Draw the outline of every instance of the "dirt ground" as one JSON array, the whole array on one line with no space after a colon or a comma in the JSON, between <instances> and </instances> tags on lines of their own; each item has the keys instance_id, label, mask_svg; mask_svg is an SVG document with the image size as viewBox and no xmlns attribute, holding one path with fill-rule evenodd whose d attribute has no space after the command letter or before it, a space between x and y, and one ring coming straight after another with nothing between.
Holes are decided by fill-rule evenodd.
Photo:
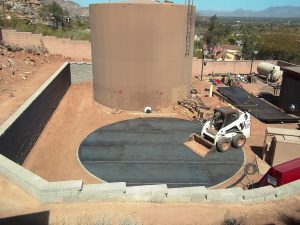
<instances>
[{"instance_id":1,"label":"dirt ground","mask_svg":"<svg viewBox=\"0 0 300 225\"><path fill-rule=\"evenodd\" d=\"M142 112L131 112L108 108L93 101L92 82L72 85L64 97L29 155L25 161L23 166L49 181L57 181L75 179L82 179L84 183L97 183L102 182L84 169L77 158L77 151L80 144L83 139L99 127L122 120L139 117L152 116L174 117L186 119L191 119L194 115L186 109L180 106L176 106L165 108L161 108L151 114L146 114ZM259 180L268 169L270 167L260 160L258 156L262 155L262 147L264 139L266 124L263 123L252 117L252 133L244 149L246 159L246 163L252 163L257 160L260 173L250 176L235 186L243 187ZM209 98L208 93L205 89L210 85L208 81L201 82L197 79L193 79L193 87L197 90L203 102L211 109L228 104L222 101L216 96ZM234 177L216 187L220 188L227 187L235 183L244 174L243 167ZM295 128L298 124L279 124L274 126ZM202 110L205 117L212 115L212 110ZM253 151L257 154L256 156Z\"/></svg>"},{"instance_id":2,"label":"dirt ground","mask_svg":"<svg viewBox=\"0 0 300 225\"><path fill-rule=\"evenodd\" d=\"M247 224L300 224L300 195L283 200L263 204L247 205L212 204L203 203L199 204L157 204L135 203L109 203L93 202L66 204L42 204L3 177L0 177L0 225L3 218L40 212L49 213L49 217L37 216L37 224L184 224L222 224L226 215L245 220ZM94 102L92 96L92 83L87 83L72 85L60 103L57 109L26 160L24 166L39 175L50 181L74 179L81 179L86 183L95 183L100 181L89 174L79 165L76 153L80 142L90 133L101 126L122 120L144 116L163 116L190 119L195 115L180 106L174 106L166 108L160 108L155 112L149 115L139 112L128 112L116 109L111 109ZM40 55L24 52L9 52L5 50L0 59L1 66L0 75L0 124L6 119L65 61L60 56ZM252 117L252 136L248 140L245 149L247 162L251 162L257 157L252 151L259 155L263 142L266 125ZM197 89L204 103L212 109L225 104L216 95L212 98L207 97L208 93L205 89L210 85L207 81L201 82L193 77L193 87ZM256 93L264 89L264 85L247 85L246 89ZM292 128L296 128L298 124L279 124L270 126ZM268 167L258 159L261 174L267 171ZM204 117L211 115L211 110L204 111ZM233 182L238 178L234 178L229 182ZM252 178L257 180L260 175Z\"/></svg>"},{"instance_id":3,"label":"dirt ground","mask_svg":"<svg viewBox=\"0 0 300 225\"><path fill-rule=\"evenodd\" d=\"M60 56L38 53L32 53L25 51L8 51L7 49L0 46L0 108L0 125L13 114L16 110L19 107L48 79L59 67L67 59Z\"/></svg>"},{"instance_id":4,"label":"dirt ground","mask_svg":"<svg viewBox=\"0 0 300 225\"><path fill-rule=\"evenodd\" d=\"M167 108L162 108L155 112L149 115L142 112L132 112L110 109L93 101L92 90L92 82L72 85L60 103L57 109L48 123L37 142L24 162L23 166L49 181L57 181L75 179L82 179L84 183L99 183L100 181L84 169L77 158L77 151L80 144L83 139L97 128L118 121L132 118L149 116L170 117L174 117L188 119L192 117L192 114L181 107L176 106ZM204 96L208 94L204 90L209 83L207 82L198 83L199 92L202 96L203 102L212 109L225 104L216 97L210 98ZM233 178L217 186L219 187L226 187L236 182L243 175L243 167L241 171ZM249 147L245 149L246 159L247 162L254 162L255 156ZM261 177L259 173L249 179L257 182ZM250 182L245 177L245 181L237 185L242 187ZM210 115L213 111L204 109L205 115ZM257 145L261 145L263 141L261 138L261 143L257 142ZM256 138L252 140L260 140Z\"/></svg>"}]
</instances>

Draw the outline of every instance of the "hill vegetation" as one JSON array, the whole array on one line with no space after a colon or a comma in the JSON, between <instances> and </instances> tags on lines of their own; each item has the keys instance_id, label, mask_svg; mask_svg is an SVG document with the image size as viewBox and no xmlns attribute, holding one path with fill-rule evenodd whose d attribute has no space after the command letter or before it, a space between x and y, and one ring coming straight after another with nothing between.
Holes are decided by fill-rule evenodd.
<instances>
[{"instance_id":1,"label":"hill vegetation","mask_svg":"<svg viewBox=\"0 0 300 225\"><path fill-rule=\"evenodd\" d=\"M249 10L239 9L232 11L227 11L207 10L201 10L199 11L199 15L206 16L214 16L212 15L231 17L257 17L261 18L261 17L282 18L300 18L300 6L280 6L276 7L270 7L260 11L253 11Z\"/></svg>"},{"instance_id":2,"label":"hill vegetation","mask_svg":"<svg viewBox=\"0 0 300 225\"><path fill-rule=\"evenodd\" d=\"M246 59L252 59L254 50L259 52L255 57L262 60L282 60L297 64L300 64L300 23L288 21L283 22L274 20L264 22L260 21L242 22L238 20L230 20L213 16L208 20L198 15L196 23L196 33L204 39L196 41L195 48L196 56L201 57L201 51L203 44L207 44L209 52L213 50L216 46L224 44L229 44L233 45L237 43L241 43L240 47L241 53L241 58Z\"/></svg>"},{"instance_id":3,"label":"hill vegetation","mask_svg":"<svg viewBox=\"0 0 300 225\"><path fill-rule=\"evenodd\" d=\"M80 14L75 14L74 11L71 14L66 8L66 3L68 7L68 5L72 4L72 1L68 2L62 1L64 4L64 8L59 4L55 1L49 1L45 0L41 2L39 0L34 4L29 1L17 1L7 2L3 3L2 8L0 5L0 27L6 27L15 29L18 31L22 31L36 33L40 33L44 35L55 36L59 37L70 38L77 40L89 40L90 35L88 17L83 16ZM75 7L71 8L71 10Z\"/></svg>"},{"instance_id":4,"label":"hill vegetation","mask_svg":"<svg viewBox=\"0 0 300 225\"><path fill-rule=\"evenodd\" d=\"M201 58L202 54L203 44L207 45L209 52L208 57L212 57L212 52L216 46L225 44L234 45L240 42L239 46L242 59L252 59L254 50L259 52L255 59L268 60L266 59L282 60L298 64L300 64L300 13L298 18L276 18L279 14L285 16L285 10L289 10L293 9L289 15L294 16L293 11L300 12L300 7L277 7L264 10L264 16L272 15L276 17L236 17L242 15L243 10L239 10L235 17L219 17L215 16L209 17L205 17L198 15L196 19L196 33L203 38L195 41L194 50L194 56ZM54 0L13 0L11 1L5 1L0 9L0 26L12 28L18 31L27 31L47 35L61 37L68 37L77 40L89 40L90 35L88 13L87 8L81 7L76 3L72 1ZM268 14L268 11L277 12L277 14ZM262 15L257 12L255 15Z\"/></svg>"}]
</instances>

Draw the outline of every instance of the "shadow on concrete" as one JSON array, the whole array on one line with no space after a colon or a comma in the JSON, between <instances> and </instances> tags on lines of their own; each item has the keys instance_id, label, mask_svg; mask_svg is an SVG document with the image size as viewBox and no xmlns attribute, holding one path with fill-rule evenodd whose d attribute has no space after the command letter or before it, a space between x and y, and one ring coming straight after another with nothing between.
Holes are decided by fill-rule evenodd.
<instances>
[{"instance_id":1,"label":"shadow on concrete","mask_svg":"<svg viewBox=\"0 0 300 225\"><path fill-rule=\"evenodd\" d=\"M263 147L259 146L250 146L251 150L259 157L262 159L263 157Z\"/></svg>"},{"instance_id":2,"label":"shadow on concrete","mask_svg":"<svg viewBox=\"0 0 300 225\"><path fill-rule=\"evenodd\" d=\"M49 223L49 211L44 211L42 212L34 213L30 214L15 216L11 217L3 218L0 219L0 224L3 225L15 225L19 224L26 225L48 225Z\"/></svg>"},{"instance_id":3,"label":"shadow on concrete","mask_svg":"<svg viewBox=\"0 0 300 225\"><path fill-rule=\"evenodd\" d=\"M279 219L283 224L288 225L299 225L300 223L300 218L295 218L291 216L284 214L283 214L279 216Z\"/></svg>"}]
</instances>

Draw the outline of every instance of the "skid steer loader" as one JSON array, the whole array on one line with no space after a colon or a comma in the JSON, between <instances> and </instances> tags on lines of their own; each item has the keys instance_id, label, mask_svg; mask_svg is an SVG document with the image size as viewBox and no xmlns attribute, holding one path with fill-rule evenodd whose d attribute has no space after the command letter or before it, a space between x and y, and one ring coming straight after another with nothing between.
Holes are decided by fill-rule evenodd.
<instances>
[{"instance_id":1,"label":"skid steer loader","mask_svg":"<svg viewBox=\"0 0 300 225\"><path fill-rule=\"evenodd\" d=\"M203 127L200 134L193 133L184 144L188 148L196 153L204 158L213 148L214 145L219 152L225 152L230 149L231 145L236 148L242 148L246 142L246 140L250 135L250 114L231 107L222 107L214 110L214 114L212 118L202 123L203 123Z\"/></svg>"}]
</instances>

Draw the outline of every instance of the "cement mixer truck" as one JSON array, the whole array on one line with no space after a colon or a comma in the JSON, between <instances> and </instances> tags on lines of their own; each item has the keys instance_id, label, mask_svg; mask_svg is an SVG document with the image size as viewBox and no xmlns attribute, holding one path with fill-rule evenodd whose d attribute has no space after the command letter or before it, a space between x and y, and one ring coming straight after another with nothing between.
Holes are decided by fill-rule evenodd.
<instances>
[{"instance_id":1,"label":"cement mixer truck","mask_svg":"<svg viewBox=\"0 0 300 225\"><path fill-rule=\"evenodd\" d=\"M260 75L266 76L267 82L272 84L280 81L282 77L283 71L281 71L279 66L270 63L264 62L263 62L259 64L258 63L257 70Z\"/></svg>"}]
</instances>

